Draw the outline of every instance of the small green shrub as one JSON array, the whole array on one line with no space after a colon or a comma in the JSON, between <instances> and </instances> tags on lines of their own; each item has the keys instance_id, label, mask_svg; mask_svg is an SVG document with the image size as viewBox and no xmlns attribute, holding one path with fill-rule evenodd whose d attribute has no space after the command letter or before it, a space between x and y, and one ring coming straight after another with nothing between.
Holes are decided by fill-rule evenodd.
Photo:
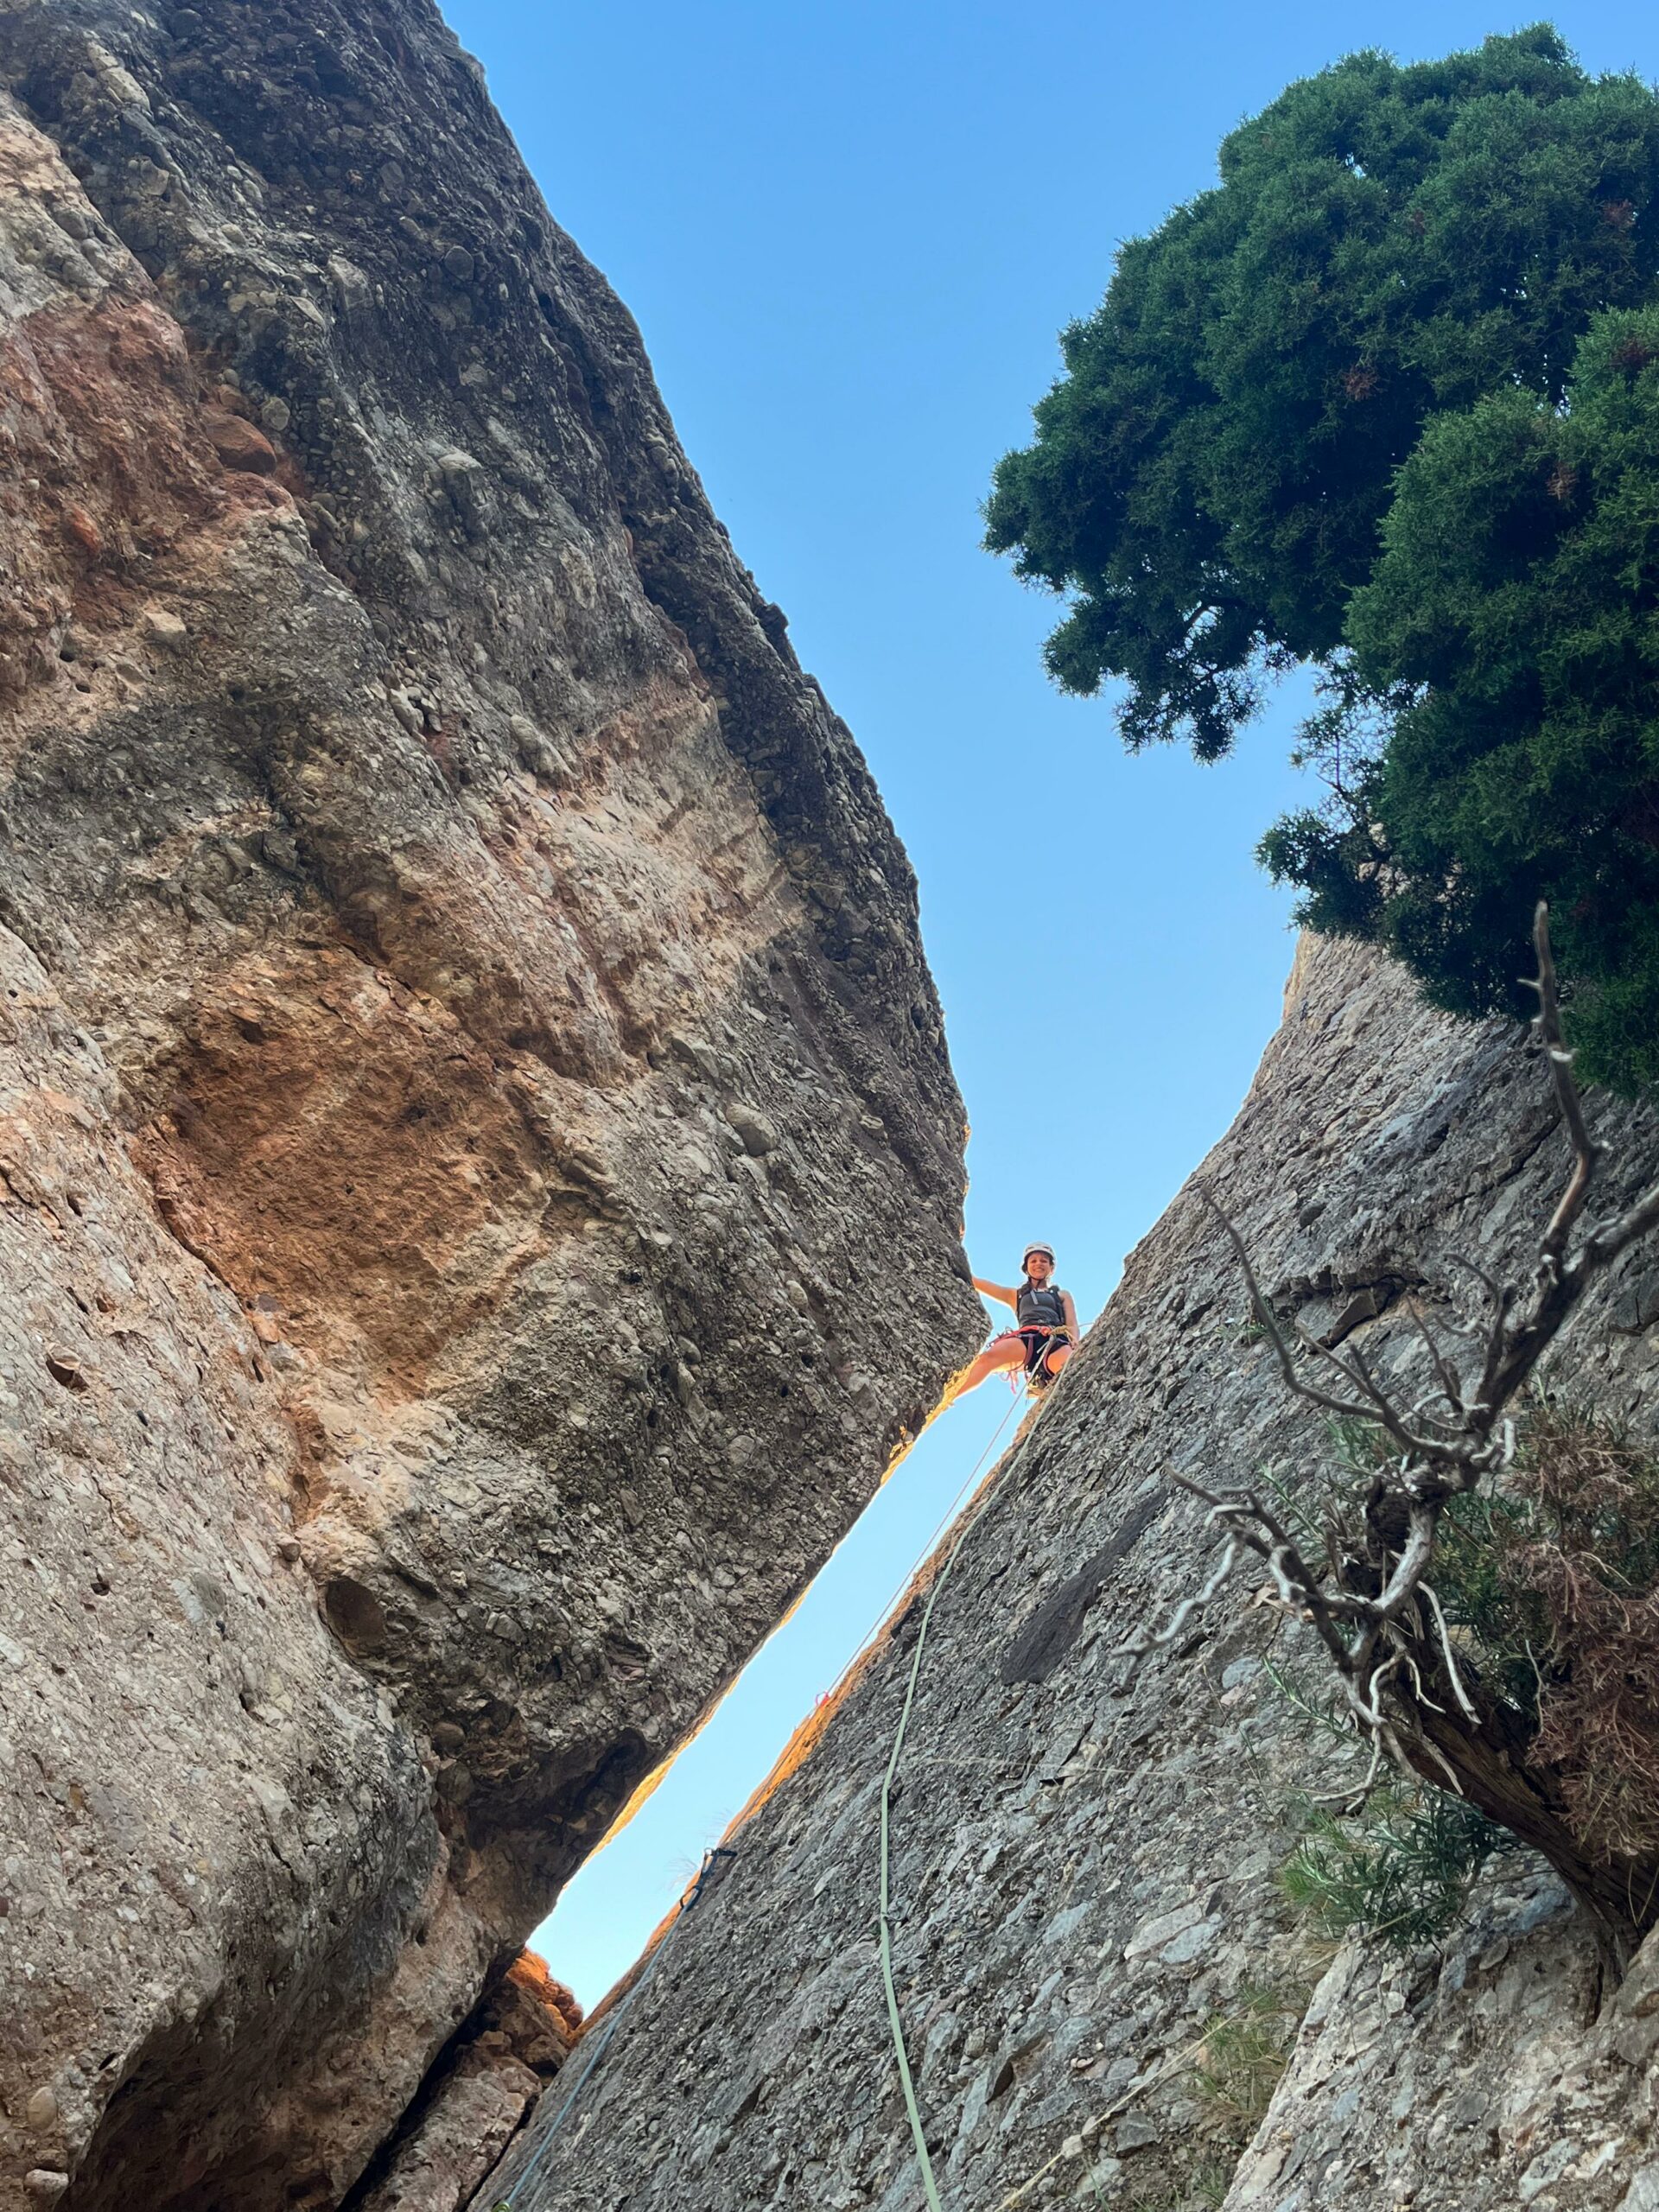
<instances>
[{"instance_id":1,"label":"small green shrub","mask_svg":"<svg viewBox=\"0 0 1659 2212\"><path fill-rule=\"evenodd\" d=\"M1156 2179L1144 2182L1129 2196L1108 2198L1095 2182L1093 2202L1104 2205L1110 2202L1114 2212L1208 2212L1208 2208L1219 2206L1225 2196L1225 2183L1219 2196L1213 2194L1214 2179L1208 2177L1204 2183Z\"/></svg>"},{"instance_id":2,"label":"small green shrub","mask_svg":"<svg viewBox=\"0 0 1659 2212\"><path fill-rule=\"evenodd\" d=\"M1189 2201L1194 2206L1205 2208L1207 2212L1219 2212L1231 2185L1236 2169L1236 2160L1212 2157L1198 2160L1193 2171Z\"/></svg>"},{"instance_id":3,"label":"small green shrub","mask_svg":"<svg viewBox=\"0 0 1659 2212\"><path fill-rule=\"evenodd\" d=\"M1090 2205L1110 2205L1113 2212L1219 2212L1233 2181L1236 2165L1237 2150L1198 2158L1183 2178L1144 2181L1130 2196L1107 2196L1091 2172L1087 2180L1090 2194L1077 2200Z\"/></svg>"},{"instance_id":4,"label":"small green shrub","mask_svg":"<svg viewBox=\"0 0 1659 2212\"><path fill-rule=\"evenodd\" d=\"M1392 1780L1374 1789L1358 1812L1346 1817L1312 1802L1305 1808L1303 1836L1280 1873L1287 1897L1321 1933L1338 1939L1358 1932L1404 1951L1440 1939L1459 1922L1475 1878L1493 1854L1517 1848L1514 1838L1463 1800L1431 1788L1418 1792Z\"/></svg>"},{"instance_id":5,"label":"small green shrub","mask_svg":"<svg viewBox=\"0 0 1659 2212\"><path fill-rule=\"evenodd\" d=\"M1205 2130L1239 2147L1254 2133L1282 2075L1307 1999L1307 1991L1289 1992L1268 1985L1245 1985L1228 2007L1212 2016L1205 2026L1191 2079L1191 2091L1204 2109Z\"/></svg>"}]
</instances>

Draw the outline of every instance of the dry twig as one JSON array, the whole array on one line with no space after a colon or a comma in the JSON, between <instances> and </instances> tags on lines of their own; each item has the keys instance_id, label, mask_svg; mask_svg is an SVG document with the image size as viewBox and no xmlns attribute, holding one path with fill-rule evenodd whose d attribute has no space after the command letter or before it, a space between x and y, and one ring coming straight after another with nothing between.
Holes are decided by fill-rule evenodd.
<instances>
[{"instance_id":1,"label":"dry twig","mask_svg":"<svg viewBox=\"0 0 1659 2212\"><path fill-rule=\"evenodd\" d=\"M1343 1688L1348 1715L1378 1758L1471 1797L1563 1866L1541 1819L1504 1805L1507 1782L1493 1778L1490 1746L1475 1755L1474 1739L1490 1722L1463 1677L1439 1599L1427 1581L1440 1516L1449 1503L1506 1467L1515 1451L1509 1408L1590 1285L1659 1221L1659 1185L1624 1211L1598 1224L1569 1252L1600 1161L1601 1148L1590 1135L1563 1032L1545 905L1534 918L1539 1010L1533 1025L1573 1151L1568 1181L1541 1236L1537 1258L1525 1282L1500 1283L1470 1259L1457 1260L1485 1290L1488 1318L1472 1372L1438 1338L1413 1300L1409 1316L1426 1348L1436 1387L1408 1408L1395 1402L1353 1343L1337 1351L1299 1329L1288 1332L1263 1291L1240 1232L1205 1183L1199 1192L1231 1245L1287 1389L1331 1416L1370 1424L1387 1437L1393 1453L1367 1500L1364 1557L1354 1559L1332 1540L1319 1567L1311 1566L1274 1511L1248 1487L1216 1493L1178 1476L1173 1478L1207 1505L1206 1524L1223 1541L1220 1561L1198 1592L1181 1600L1161 1631L1143 1625L1122 1648L1132 1663L1173 1641L1191 1618L1215 1599L1242 1556L1253 1556L1266 1567L1279 1603L1316 1633ZM1469 1738L1470 1757L1459 1756L1459 1731Z\"/></svg>"}]
</instances>

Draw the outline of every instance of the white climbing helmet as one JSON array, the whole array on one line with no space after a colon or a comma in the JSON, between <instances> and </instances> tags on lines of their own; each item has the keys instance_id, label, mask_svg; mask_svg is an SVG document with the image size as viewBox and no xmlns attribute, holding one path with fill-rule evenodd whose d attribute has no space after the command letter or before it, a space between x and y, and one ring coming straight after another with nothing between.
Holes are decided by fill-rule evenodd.
<instances>
[{"instance_id":1,"label":"white climbing helmet","mask_svg":"<svg viewBox=\"0 0 1659 2212\"><path fill-rule=\"evenodd\" d=\"M1053 1248L1046 1242L1037 1241L1027 1244L1022 1255L1021 1265L1023 1269L1027 1268L1029 1260L1033 1253L1040 1253L1048 1258L1052 1267L1057 1264Z\"/></svg>"}]
</instances>

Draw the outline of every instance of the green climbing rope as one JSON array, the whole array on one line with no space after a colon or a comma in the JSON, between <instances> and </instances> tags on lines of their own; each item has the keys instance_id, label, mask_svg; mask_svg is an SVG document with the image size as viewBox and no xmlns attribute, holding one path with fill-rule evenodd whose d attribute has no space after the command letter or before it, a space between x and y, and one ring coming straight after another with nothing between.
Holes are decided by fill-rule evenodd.
<instances>
[{"instance_id":1,"label":"green climbing rope","mask_svg":"<svg viewBox=\"0 0 1659 2212\"><path fill-rule=\"evenodd\" d=\"M900 1716L881 1789L880 1832L880 1954L888 2015L909 2120L920 2165L930 2212L944 2212L925 2134L905 2041L893 1971L890 1916L890 1847L891 1796L913 1705L931 1612L966 1540L988 1502L988 1497L969 1510L926 1599ZM520 2196L543 2165L562 2126L602 2057L628 2008L650 1980L685 1914L699 1897L714 1859L735 1855L722 1850L710 1854L682 1909L634 1985L614 2012L570 2090L542 2132L533 2153L508 2193L492 2206L491 2212L514 2212ZM1020 1402L1016 1395L980 1455L958 1495L968 1495Z\"/></svg>"},{"instance_id":2,"label":"green climbing rope","mask_svg":"<svg viewBox=\"0 0 1659 2212\"><path fill-rule=\"evenodd\" d=\"M893 1969L890 1914L890 1856L891 1796L914 1701L932 1611L966 1540L983 1510L988 1497L968 1513L927 1598L921 1618L904 1701L882 1786L880 1811L879 1884L879 1950L887 2008L905 2101L930 2212L943 2212L942 2202L926 2140L904 2036ZM969 1482L972 1483L1000 1439L1019 1401L1015 1397L982 1453Z\"/></svg>"}]
</instances>

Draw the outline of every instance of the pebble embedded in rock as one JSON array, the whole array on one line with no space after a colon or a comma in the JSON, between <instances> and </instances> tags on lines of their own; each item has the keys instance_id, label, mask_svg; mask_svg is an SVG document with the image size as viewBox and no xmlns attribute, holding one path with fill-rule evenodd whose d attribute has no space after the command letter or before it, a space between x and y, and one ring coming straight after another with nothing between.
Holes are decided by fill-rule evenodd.
<instances>
[{"instance_id":1,"label":"pebble embedded in rock","mask_svg":"<svg viewBox=\"0 0 1659 2212\"><path fill-rule=\"evenodd\" d=\"M267 437L243 417L226 410L209 409L203 410L203 426L219 459L228 468L257 474L270 474L277 466L277 457Z\"/></svg>"},{"instance_id":2,"label":"pebble embedded in rock","mask_svg":"<svg viewBox=\"0 0 1659 2212\"><path fill-rule=\"evenodd\" d=\"M474 257L469 251L459 245L453 245L443 255L443 267L448 276L458 283L464 283L470 281L474 272Z\"/></svg>"},{"instance_id":3,"label":"pebble embedded in rock","mask_svg":"<svg viewBox=\"0 0 1659 2212\"><path fill-rule=\"evenodd\" d=\"M85 1392L89 1387L88 1378L79 1360L73 1354L62 1350L48 1350L45 1361L48 1372L60 1385L73 1393Z\"/></svg>"},{"instance_id":4,"label":"pebble embedded in rock","mask_svg":"<svg viewBox=\"0 0 1659 2212\"><path fill-rule=\"evenodd\" d=\"M272 827L259 833L258 848L261 857L278 873L296 877L302 873L302 865L297 843L290 832Z\"/></svg>"},{"instance_id":5,"label":"pebble embedded in rock","mask_svg":"<svg viewBox=\"0 0 1659 2212\"><path fill-rule=\"evenodd\" d=\"M780 1141L776 1125L757 1109L741 1103L735 1103L727 1108L727 1120L741 1140L747 1154L755 1158L764 1157L778 1149Z\"/></svg>"},{"instance_id":6,"label":"pebble embedded in rock","mask_svg":"<svg viewBox=\"0 0 1659 2212\"><path fill-rule=\"evenodd\" d=\"M151 603L142 611L141 622L145 634L153 644L172 651L182 647L188 639L188 626L184 620L170 609Z\"/></svg>"}]
</instances>

